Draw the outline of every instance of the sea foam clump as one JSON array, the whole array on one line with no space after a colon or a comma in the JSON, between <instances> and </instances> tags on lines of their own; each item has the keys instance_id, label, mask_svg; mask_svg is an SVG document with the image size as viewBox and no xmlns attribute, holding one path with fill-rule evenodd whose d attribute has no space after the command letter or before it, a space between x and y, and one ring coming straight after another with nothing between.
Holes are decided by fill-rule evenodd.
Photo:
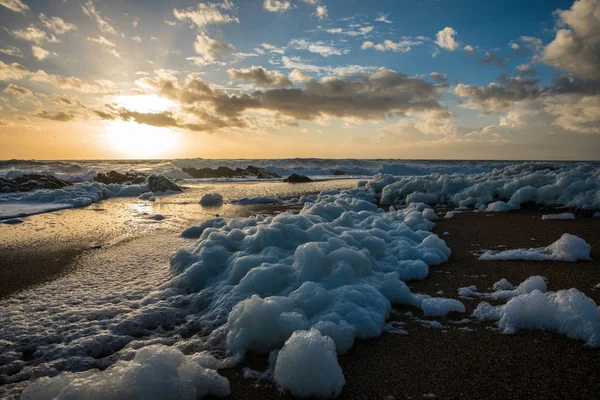
<instances>
[{"instance_id":1,"label":"sea foam clump","mask_svg":"<svg viewBox=\"0 0 600 400\"><path fill-rule=\"evenodd\" d=\"M355 338L369 338L381 335L393 303L406 304L423 309L430 315L442 316L452 311L464 312L464 306L459 301L412 294L403 280L424 279L428 274L428 266L446 261L451 252L444 242L430 231L434 224L423 214L423 205L385 213L369 200L373 198L362 189L328 193L320 194L314 203L306 203L298 215L290 212L272 216L256 216L230 219L216 218L187 230L182 236L199 238L193 248L183 248L171 257L172 279L141 309L135 311L111 328L122 335L142 334L159 325L174 326L174 332L181 334L198 331L209 336L204 343L222 349L232 357L239 359L248 352L265 353L284 348L275 366L275 376L293 392L322 396L339 393L338 384L324 388L315 380L314 387L306 388L283 377L299 370L285 365L300 343L307 341L319 348L333 346L338 354L351 348ZM324 364L313 367L329 370L336 357L325 355L312 361ZM305 375L298 375L299 382L305 382ZM299 331L308 333L293 335Z\"/></svg>"},{"instance_id":2,"label":"sea foam clump","mask_svg":"<svg viewBox=\"0 0 600 400\"><path fill-rule=\"evenodd\" d=\"M590 255L591 246L581 238L570 234L564 233L559 240L544 248L516 249L501 251L498 252L489 250L484 252L479 258L479 260L521 260L544 261L568 261L572 262L580 260L591 260Z\"/></svg>"},{"instance_id":3,"label":"sea foam clump","mask_svg":"<svg viewBox=\"0 0 600 400\"><path fill-rule=\"evenodd\" d=\"M155 399L192 400L202 398L208 395L225 396L231 394L228 380L217 373L214 369L203 366L192 356L186 356L180 351L167 346L152 345L139 350L132 361L120 361L104 371L92 370L79 373L64 372L53 378L41 378L29 384L22 393L22 399L136 399Z\"/></svg>"},{"instance_id":4,"label":"sea foam clump","mask_svg":"<svg viewBox=\"0 0 600 400\"><path fill-rule=\"evenodd\" d=\"M594 301L576 289L571 289L545 293L539 290L535 290L512 297L506 304L495 307L486 302L480 303L472 315L480 320L497 321L498 326L506 333L510 334L522 329L529 330L540 330L560 333L574 339L584 340L590 347L600 347L600 310Z\"/></svg>"},{"instance_id":5,"label":"sea foam clump","mask_svg":"<svg viewBox=\"0 0 600 400\"><path fill-rule=\"evenodd\" d=\"M208 193L204 195L203 195L201 199L200 200L200 204L205 207L210 206L214 206L221 205L223 202L223 197L218 193Z\"/></svg>"},{"instance_id":6,"label":"sea foam clump","mask_svg":"<svg viewBox=\"0 0 600 400\"><path fill-rule=\"evenodd\" d=\"M501 167L490 172L465 175L434 173L422 176L404 176L378 175L365 186L380 200L382 205L407 204L414 202L424 202L430 204L445 204L504 212L520 208L521 204L533 202L539 204L564 206L587 209L600 209L600 198L597 194L600 189L600 168L593 164L566 165L553 163L531 162Z\"/></svg>"}]
</instances>

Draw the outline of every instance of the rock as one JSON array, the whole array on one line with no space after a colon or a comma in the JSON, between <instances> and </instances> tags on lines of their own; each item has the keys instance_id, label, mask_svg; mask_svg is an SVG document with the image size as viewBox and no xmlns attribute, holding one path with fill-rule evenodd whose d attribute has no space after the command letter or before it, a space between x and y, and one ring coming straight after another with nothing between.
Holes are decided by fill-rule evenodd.
<instances>
[{"instance_id":1,"label":"rock","mask_svg":"<svg viewBox=\"0 0 600 400\"><path fill-rule=\"evenodd\" d=\"M246 169L238 168L234 170L228 167L224 167L222 166L215 169L207 168L199 168L186 167L182 168L182 171L195 178L236 178L253 177L259 179L266 179L281 178L278 174L270 172L260 167L249 165Z\"/></svg>"},{"instance_id":2,"label":"rock","mask_svg":"<svg viewBox=\"0 0 600 400\"><path fill-rule=\"evenodd\" d=\"M163 192L170 191L181 192L183 191L178 185L171 181L167 178L161 175L151 174L146 179L146 183L150 191L155 192Z\"/></svg>"},{"instance_id":3,"label":"rock","mask_svg":"<svg viewBox=\"0 0 600 400\"><path fill-rule=\"evenodd\" d=\"M26 174L13 178L0 177L0 192L6 193L9 192L23 192L40 189L59 189L73 185L69 182L64 181L51 175L30 174Z\"/></svg>"},{"instance_id":4,"label":"rock","mask_svg":"<svg viewBox=\"0 0 600 400\"><path fill-rule=\"evenodd\" d=\"M339 176L346 175L351 175L350 173L340 170L334 170L333 175Z\"/></svg>"},{"instance_id":5,"label":"rock","mask_svg":"<svg viewBox=\"0 0 600 400\"><path fill-rule=\"evenodd\" d=\"M313 182L313 180L308 177L304 175L300 175L293 173L288 178L284 179L284 182L293 183L302 183Z\"/></svg>"},{"instance_id":6,"label":"rock","mask_svg":"<svg viewBox=\"0 0 600 400\"><path fill-rule=\"evenodd\" d=\"M99 173L94 177L94 181L106 184L143 184L147 178L147 174L137 173L122 173L112 170L106 173Z\"/></svg>"}]
</instances>

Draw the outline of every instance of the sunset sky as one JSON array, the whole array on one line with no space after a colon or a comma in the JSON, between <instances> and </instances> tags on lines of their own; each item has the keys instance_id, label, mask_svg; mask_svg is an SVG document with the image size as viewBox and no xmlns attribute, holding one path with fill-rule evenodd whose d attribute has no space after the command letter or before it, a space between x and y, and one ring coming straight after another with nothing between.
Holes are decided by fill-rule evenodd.
<instances>
[{"instance_id":1,"label":"sunset sky","mask_svg":"<svg viewBox=\"0 0 600 400\"><path fill-rule=\"evenodd\" d=\"M315 0L164 1L160 0L0 0L0 158L75 159L120 158L279 158L284 157L486 159L600 159L600 0L558 1L536 0L521 1L399 0L375 1Z\"/></svg>"}]
</instances>

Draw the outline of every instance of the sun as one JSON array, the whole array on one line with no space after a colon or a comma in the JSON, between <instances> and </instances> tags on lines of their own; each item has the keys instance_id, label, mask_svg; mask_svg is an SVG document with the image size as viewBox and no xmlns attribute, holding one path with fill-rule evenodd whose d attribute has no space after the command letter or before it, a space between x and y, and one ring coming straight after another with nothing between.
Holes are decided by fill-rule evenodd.
<instances>
[{"instance_id":1,"label":"sun","mask_svg":"<svg viewBox=\"0 0 600 400\"><path fill-rule=\"evenodd\" d=\"M109 144L113 149L122 155L129 158L156 158L167 157L176 150L178 142L178 133L168 128L155 127L128 121L107 121L105 124L105 134Z\"/></svg>"},{"instance_id":2,"label":"sun","mask_svg":"<svg viewBox=\"0 0 600 400\"><path fill-rule=\"evenodd\" d=\"M130 158L155 158L168 157L177 147L179 134L171 128L157 127L130 121L113 120L104 122L104 132L109 145L122 156ZM156 113L176 109L177 104L168 99L154 95L141 95L137 96L116 96L113 101L119 106L135 112L148 113Z\"/></svg>"}]
</instances>

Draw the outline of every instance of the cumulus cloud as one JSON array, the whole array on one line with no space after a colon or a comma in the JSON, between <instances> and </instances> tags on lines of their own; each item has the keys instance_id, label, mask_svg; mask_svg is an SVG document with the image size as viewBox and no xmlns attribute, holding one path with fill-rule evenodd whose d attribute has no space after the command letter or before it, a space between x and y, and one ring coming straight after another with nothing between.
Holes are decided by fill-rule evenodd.
<instances>
[{"instance_id":1,"label":"cumulus cloud","mask_svg":"<svg viewBox=\"0 0 600 400\"><path fill-rule=\"evenodd\" d=\"M446 27L442 30L436 34L436 39L435 43L440 47L446 49L450 51L455 51L459 47L459 43L454 38L458 33L451 27Z\"/></svg>"},{"instance_id":2,"label":"cumulus cloud","mask_svg":"<svg viewBox=\"0 0 600 400\"><path fill-rule=\"evenodd\" d=\"M200 55L197 57L191 57L187 59L198 65L205 65L217 62L223 61L226 54L231 52L235 47L231 44L216 40L209 37L203 33L199 33L194 44L194 50Z\"/></svg>"},{"instance_id":3,"label":"cumulus cloud","mask_svg":"<svg viewBox=\"0 0 600 400\"><path fill-rule=\"evenodd\" d=\"M298 69L294 69L289 75L289 78L294 81L301 82L305 82L309 81L313 79L310 75Z\"/></svg>"},{"instance_id":4,"label":"cumulus cloud","mask_svg":"<svg viewBox=\"0 0 600 400\"><path fill-rule=\"evenodd\" d=\"M20 13L25 13L30 8L25 4L24 4L22 0L0 0L0 5L5 7L12 11Z\"/></svg>"},{"instance_id":5,"label":"cumulus cloud","mask_svg":"<svg viewBox=\"0 0 600 400\"><path fill-rule=\"evenodd\" d=\"M587 79L600 79L600 0L579 0L574 2L569 10L559 10L557 13L559 17L559 23L569 29L559 29L554 40L543 49L542 59L545 63L554 67L570 72L579 77Z\"/></svg>"},{"instance_id":6,"label":"cumulus cloud","mask_svg":"<svg viewBox=\"0 0 600 400\"><path fill-rule=\"evenodd\" d=\"M439 89L434 85L420 78L412 77L384 68L371 73L357 73L340 78L328 77L320 81L308 80L303 88L279 88L242 94L229 94L213 88L196 75L190 76L183 84L171 78L141 78L139 84L146 86L152 86L160 95L182 104L202 109L208 108L218 117L225 120L241 118L244 111L257 109L269 111L300 120L313 120L325 117L334 117L352 120L381 120L387 117L409 115L435 111L439 116L449 116L448 112L439 102Z\"/></svg>"},{"instance_id":7,"label":"cumulus cloud","mask_svg":"<svg viewBox=\"0 0 600 400\"><path fill-rule=\"evenodd\" d=\"M239 19L221 11L222 10L230 10L234 5L229 1L225 1L221 3L199 3L194 7L179 10L174 8L173 13L175 18L181 21L187 21L195 27L201 30L208 25L219 25L231 23L239 23Z\"/></svg>"},{"instance_id":8,"label":"cumulus cloud","mask_svg":"<svg viewBox=\"0 0 600 400\"><path fill-rule=\"evenodd\" d=\"M284 0L265 0L263 4L265 10L266 10L270 12L276 12L280 13L286 11L290 9L291 5L290 1Z\"/></svg>"},{"instance_id":9,"label":"cumulus cloud","mask_svg":"<svg viewBox=\"0 0 600 400\"><path fill-rule=\"evenodd\" d=\"M429 75L437 82L443 82L447 81L447 77L445 73L444 74L437 72L431 72Z\"/></svg>"},{"instance_id":10,"label":"cumulus cloud","mask_svg":"<svg viewBox=\"0 0 600 400\"><path fill-rule=\"evenodd\" d=\"M56 53L48 51L39 46L34 45L30 48L32 49L32 53L35 58L39 60L42 60L47 58L50 56L56 56Z\"/></svg>"},{"instance_id":11,"label":"cumulus cloud","mask_svg":"<svg viewBox=\"0 0 600 400\"><path fill-rule=\"evenodd\" d=\"M413 48L411 46L421 45L424 42L420 40L416 40L409 38L403 38L399 41L395 42L391 40L386 40L381 43L376 44L371 41L366 41L360 46L364 50L369 49L373 49L384 52L385 51L401 52L404 53L409 51Z\"/></svg>"},{"instance_id":12,"label":"cumulus cloud","mask_svg":"<svg viewBox=\"0 0 600 400\"><path fill-rule=\"evenodd\" d=\"M25 98L32 97L30 98L34 97L34 95L32 91L26 88L22 87L16 85L11 83L4 89L4 93L7 93L15 96L21 100Z\"/></svg>"},{"instance_id":13,"label":"cumulus cloud","mask_svg":"<svg viewBox=\"0 0 600 400\"><path fill-rule=\"evenodd\" d=\"M455 88L454 92L457 96L468 99L467 107L478 106L490 111L503 111L508 110L515 102L539 97L545 90L538 84L538 80L529 79L521 76L511 78L501 77L500 83L493 82L486 86L475 86L459 84Z\"/></svg>"},{"instance_id":14,"label":"cumulus cloud","mask_svg":"<svg viewBox=\"0 0 600 400\"><path fill-rule=\"evenodd\" d=\"M59 41L54 35L46 33L33 25L29 25L29 26L23 29L17 29L10 32L16 38L37 43L47 42L56 43Z\"/></svg>"},{"instance_id":15,"label":"cumulus cloud","mask_svg":"<svg viewBox=\"0 0 600 400\"><path fill-rule=\"evenodd\" d=\"M238 79L251 82L263 86L284 87L293 86L293 85L289 78L277 71L269 71L262 67L258 66L254 66L244 69L228 69L227 72L230 77L234 79Z\"/></svg>"},{"instance_id":16,"label":"cumulus cloud","mask_svg":"<svg viewBox=\"0 0 600 400\"><path fill-rule=\"evenodd\" d=\"M89 0L86 3L81 5L81 7L84 13L93 20L95 21L99 28L102 32L117 35L117 31L115 29L111 24L109 19L101 15L97 10L93 1Z\"/></svg>"},{"instance_id":17,"label":"cumulus cloud","mask_svg":"<svg viewBox=\"0 0 600 400\"><path fill-rule=\"evenodd\" d=\"M76 25L66 22L60 17L53 17L47 18L42 12L39 16L41 23L48 29L58 35L62 35L68 32L73 31L77 29Z\"/></svg>"},{"instance_id":18,"label":"cumulus cloud","mask_svg":"<svg viewBox=\"0 0 600 400\"><path fill-rule=\"evenodd\" d=\"M17 80L21 79L26 76L30 74L30 71L26 68L18 63L6 64L0 60L0 81Z\"/></svg>"},{"instance_id":19,"label":"cumulus cloud","mask_svg":"<svg viewBox=\"0 0 600 400\"><path fill-rule=\"evenodd\" d=\"M470 45L465 45L467 46L464 46L463 50L470 53L474 52L474 48Z\"/></svg>"},{"instance_id":20,"label":"cumulus cloud","mask_svg":"<svg viewBox=\"0 0 600 400\"><path fill-rule=\"evenodd\" d=\"M327 18L328 14L328 11L327 6L324 5L320 5L316 7L316 11L315 12L318 18L321 19Z\"/></svg>"},{"instance_id":21,"label":"cumulus cloud","mask_svg":"<svg viewBox=\"0 0 600 400\"><path fill-rule=\"evenodd\" d=\"M537 71L529 64L524 63L517 66L517 70L520 75L536 75L537 73Z\"/></svg>"},{"instance_id":22,"label":"cumulus cloud","mask_svg":"<svg viewBox=\"0 0 600 400\"><path fill-rule=\"evenodd\" d=\"M486 52L484 58L480 60L480 64L484 65L493 64L501 68L504 68L504 60L496 55L496 54L490 52Z\"/></svg>"},{"instance_id":23,"label":"cumulus cloud","mask_svg":"<svg viewBox=\"0 0 600 400\"><path fill-rule=\"evenodd\" d=\"M590 96L562 95L545 99L545 111L556 117L554 124L560 127L571 131L587 133L600 133L600 96Z\"/></svg>"}]
</instances>

